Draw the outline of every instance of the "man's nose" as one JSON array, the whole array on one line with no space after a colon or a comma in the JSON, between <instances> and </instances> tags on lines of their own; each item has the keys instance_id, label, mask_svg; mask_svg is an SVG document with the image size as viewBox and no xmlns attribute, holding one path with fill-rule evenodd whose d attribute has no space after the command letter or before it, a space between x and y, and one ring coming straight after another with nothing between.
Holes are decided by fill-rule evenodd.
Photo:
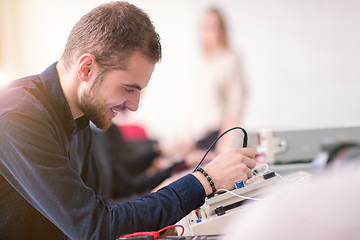
<instances>
[{"instance_id":1,"label":"man's nose","mask_svg":"<svg viewBox=\"0 0 360 240\"><path fill-rule=\"evenodd\" d=\"M140 96L140 91L138 94L131 99L127 100L125 103L126 108L127 108L132 111L136 111L137 110L139 106Z\"/></svg>"}]
</instances>

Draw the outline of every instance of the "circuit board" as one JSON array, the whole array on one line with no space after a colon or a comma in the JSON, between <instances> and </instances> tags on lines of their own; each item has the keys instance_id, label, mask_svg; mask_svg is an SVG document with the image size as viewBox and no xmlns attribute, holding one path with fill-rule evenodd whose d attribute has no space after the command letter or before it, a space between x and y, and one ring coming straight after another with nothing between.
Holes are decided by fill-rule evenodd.
<instances>
[{"instance_id":1,"label":"circuit board","mask_svg":"<svg viewBox=\"0 0 360 240\"><path fill-rule=\"evenodd\" d=\"M233 204L264 194L274 189L278 184L282 182L282 179L273 172L268 172L264 174L257 174L255 175L245 183L243 187L238 188L231 191L218 194L213 197L206 200L206 204L209 205L212 210L215 210L220 207L226 207ZM270 176L268 178L265 176ZM243 198L239 196L245 197Z\"/></svg>"},{"instance_id":2,"label":"circuit board","mask_svg":"<svg viewBox=\"0 0 360 240\"><path fill-rule=\"evenodd\" d=\"M246 204L246 199L239 196L250 198L258 197L274 189L281 180L279 176L274 175L266 180L262 174L257 174L247 181L243 187L224 193L215 195L214 197L207 199L205 204L197 210L191 212L188 216L189 225L192 235L211 234L221 234L223 229L226 229L226 224L230 219L256 204L255 201L250 204Z\"/></svg>"},{"instance_id":3,"label":"circuit board","mask_svg":"<svg viewBox=\"0 0 360 240\"><path fill-rule=\"evenodd\" d=\"M280 186L299 182L308 183L311 176L310 174L302 171L283 177L273 172L267 170L262 172L254 172L254 176L245 183L243 187L238 188L231 191L216 195L214 197L207 199L203 206L191 212L187 217L187 221L192 235L219 234L226 234L225 230L227 229L227 223L241 214L245 211L255 206L260 202L255 200L266 199L266 194L277 189ZM254 200L246 201L245 198L251 198Z\"/></svg>"}]
</instances>

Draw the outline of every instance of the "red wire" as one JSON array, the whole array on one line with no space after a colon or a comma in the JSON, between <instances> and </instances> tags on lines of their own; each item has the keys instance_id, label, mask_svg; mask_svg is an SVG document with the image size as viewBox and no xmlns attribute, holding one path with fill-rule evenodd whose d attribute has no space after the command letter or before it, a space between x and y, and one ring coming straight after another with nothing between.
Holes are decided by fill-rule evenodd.
<instances>
[{"instance_id":1,"label":"red wire","mask_svg":"<svg viewBox=\"0 0 360 240\"><path fill-rule=\"evenodd\" d=\"M122 238L132 237L137 236L142 236L153 235L155 240L156 239L159 237L160 233L170 228L176 227L180 227L182 228L182 232L181 232L180 236L182 236L184 232L184 227L181 225L171 225L166 227L165 227L161 229L158 231L151 231L137 232L130 234L125 235L120 237L117 239L115 240L118 240Z\"/></svg>"},{"instance_id":2,"label":"red wire","mask_svg":"<svg viewBox=\"0 0 360 240\"><path fill-rule=\"evenodd\" d=\"M184 227L181 225L171 225L166 227L165 227L159 230L158 233L159 233L166 230L170 228L177 227L181 227L182 228L182 232L181 232L180 236L182 236L184 232Z\"/></svg>"}]
</instances>

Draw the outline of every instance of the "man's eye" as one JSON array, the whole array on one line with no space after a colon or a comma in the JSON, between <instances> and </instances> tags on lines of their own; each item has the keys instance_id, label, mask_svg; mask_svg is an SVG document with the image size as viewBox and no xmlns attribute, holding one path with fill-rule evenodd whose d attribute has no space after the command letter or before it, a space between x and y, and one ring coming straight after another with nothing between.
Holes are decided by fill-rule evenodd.
<instances>
[{"instance_id":1,"label":"man's eye","mask_svg":"<svg viewBox=\"0 0 360 240\"><path fill-rule=\"evenodd\" d=\"M134 91L134 89L130 88L125 88L125 91L129 93L135 92Z\"/></svg>"}]
</instances>

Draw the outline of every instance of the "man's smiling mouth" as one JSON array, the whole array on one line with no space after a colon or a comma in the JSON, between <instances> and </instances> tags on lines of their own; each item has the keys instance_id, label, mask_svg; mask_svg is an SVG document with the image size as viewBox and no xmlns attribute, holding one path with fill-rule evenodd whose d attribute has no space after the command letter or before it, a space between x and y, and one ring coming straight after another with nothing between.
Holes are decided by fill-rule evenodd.
<instances>
[{"instance_id":1,"label":"man's smiling mouth","mask_svg":"<svg viewBox=\"0 0 360 240\"><path fill-rule=\"evenodd\" d=\"M122 112L126 110L126 107L122 105L118 105L116 106L115 106L111 108L110 109L112 113L116 116L118 112Z\"/></svg>"}]
</instances>

